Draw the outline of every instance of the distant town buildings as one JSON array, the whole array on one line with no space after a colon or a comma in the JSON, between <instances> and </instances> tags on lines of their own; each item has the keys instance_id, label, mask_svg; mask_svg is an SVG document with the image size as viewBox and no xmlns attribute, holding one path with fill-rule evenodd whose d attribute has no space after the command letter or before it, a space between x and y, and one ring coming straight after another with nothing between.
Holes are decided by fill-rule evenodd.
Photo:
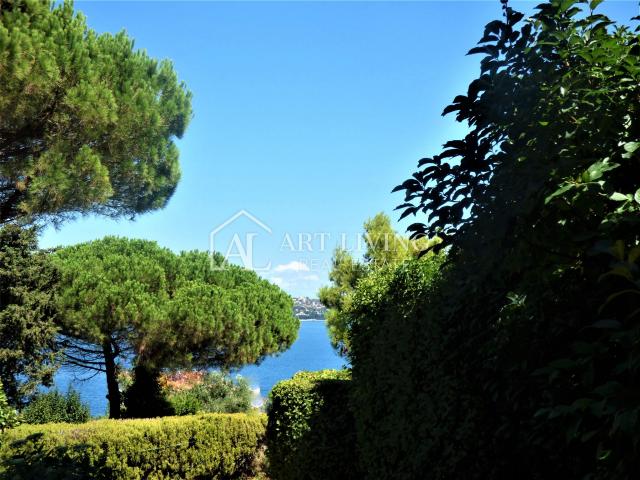
<instances>
[{"instance_id":1,"label":"distant town buildings","mask_svg":"<svg viewBox=\"0 0 640 480\"><path fill-rule=\"evenodd\" d=\"M294 297L294 315L300 319L316 319L323 320L327 308L323 306L318 299L313 299L306 297Z\"/></svg>"}]
</instances>

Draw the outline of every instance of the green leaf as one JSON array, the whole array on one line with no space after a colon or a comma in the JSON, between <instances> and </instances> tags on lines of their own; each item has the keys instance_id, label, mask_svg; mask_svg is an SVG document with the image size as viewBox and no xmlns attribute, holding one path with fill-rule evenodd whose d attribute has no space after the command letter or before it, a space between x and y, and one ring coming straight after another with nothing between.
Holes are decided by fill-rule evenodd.
<instances>
[{"instance_id":1,"label":"green leaf","mask_svg":"<svg viewBox=\"0 0 640 480\"><path fill-rule=\"evenodd\" d=\"M595 10L602 2L604 0L592 0L589 5L589 6L591 10Z\"/></svg>"},{"instance_id":2,"label":"green leaf","mask_svg":"<svg viewBox=\"0 0 640 480\"><path fill-rule=\"evenodd\" d=\"M629 159L633 156L634 152L639 148L640 148L640 142L629 142L622 145L626 153L622 154L622 158Z\"/></svg>"},{"instance_id":3,"label":"green leaf","mask_svg":"<svg viewBox=\"0 0 640 480\"><path fill-rule=\"evenodd\" d=\"M545 204L547 204L553 199L563 194L576 186L573 184L567 184L557 190L545 198Z\"/></svg>"},{"instance_id":4,"label":"green leaf","mask_svg":"<svg viewBox=\"0 0 640 480\"><path fill-rule=\"evenodd\" d=\"M612 319L605 319L594 322L592 325L593 328L602 329L618 329L622 326L620 322Z\"/></svg>"},{"instance_id":5,"label":"green leaf","mask_svg":"<svg viewBox=\"0 0 640 480\"><path fill-rule=\"evenodd\" d=\"M583 175L583 179L588 182L597 180L601 178L605 172L610 171L619 167L620 165L616 163L611 163L608 158L602 160L594 163L586 170L585 175Z\"/></svg>"},{"instance_id":6,"label":"green leaf","mask_svg":"<svg viewBox=\"0 0 640 480\"><path fill-rule=\"evenodd\" d=\"M561 0L559 3L559 12L564 12L568 10L578 1L576 0Z\"/></svg>"},{"instance_id":7,"label":"green leaf","mask_svg":"<svg viewBox=\"0 0 640 480\"><path fill-rule=\"evenodd\" d=\"M612 253L618 260L623 261L624 259L625 244L622 240L618 239L614 243L612 247ZM613 269L614 271L618 269L618 267L617 267Z\"/></svg>"},{"instance_id":8,"label":"green leaf","mask_svg":"<svg viewBox=\"0 0 640 480\"><path fill-rule=\"evenodd\" d=\"M591 406L594 402L594 400L589 398L579 398L571 405L572 409L577 410L585 410Z\"/></svg>"},{"instance_id":9,"label":"green leaf","mask_svg":"<svg viewBox=\"0 0 640 480\"><path fill-rule=\"evenodd\" d=\"M614 381L610 381L599 386L594 389L594 393L602 397L609 397L615 394L621 390L621 386L619 382Z\"/></svg>"},{"instance_id":10,"label":"green leaf","mask_svg":"<svg viewBox=\"0 0 640 480\"><path fill-rule=\"evenodd\" d=\"M627 201L632 199L631 195L626 195L619 192L615 192L608 198L614 201Z\"/></svg>"},{"instance_id":11,"label":"green leaf","mask_svg":"<svg viewBox=\"0 0 640 480\"><path fill-rule=\"evenodd\" d=\"M613 433L619 429L625 432L632 432L637 424L638 418L638 414L637 410L632 410L630 411L625 411L621 413L616 415L612 428Z\"/></svg>"},{"instance_id":12,"label":"green leaf","mask_svg":"<svg viewBox=\"0 0 640 480\"><path fill-rule=\"evenodd\" d=\"M635 246L637 247L634 247L629 251L628 260L629 263L635 263L640 257L640 247Z\"/></svg>"}]
</instances>

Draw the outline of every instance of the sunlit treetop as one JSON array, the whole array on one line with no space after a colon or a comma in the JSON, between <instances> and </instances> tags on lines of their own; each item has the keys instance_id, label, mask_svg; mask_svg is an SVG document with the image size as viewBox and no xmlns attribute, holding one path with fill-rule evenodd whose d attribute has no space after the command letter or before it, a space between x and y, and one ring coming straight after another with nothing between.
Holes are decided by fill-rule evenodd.
<instances>
[{"instance_id":1,"label":"sunlit treetop","mask_svg":"<svg viewBox=\"0 0 640 480\"><path fill-rule=\"evenodd\" d=\"M85 18L74 10L71 1L56 5L45 1L2 1L0 5L0 222L50 220L58 222L77 214L90 213L129 217L163 207L172 195L180 177L178 152L173 140L182 136L191 116L191 95L183 83L179 82L170 62L152 59L143 51L134 49L134 42L123 32L116 34L99 34L87 27Z\"/></svg>"}]
</instances>

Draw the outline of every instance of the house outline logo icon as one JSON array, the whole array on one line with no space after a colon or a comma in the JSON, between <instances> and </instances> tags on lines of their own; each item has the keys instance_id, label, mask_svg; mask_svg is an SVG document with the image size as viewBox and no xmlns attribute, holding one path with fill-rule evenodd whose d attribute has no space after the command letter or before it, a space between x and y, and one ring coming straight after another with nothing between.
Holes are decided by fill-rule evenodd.
<instances>
[{"instance_id":1,"label":"house outline logo icon","mask_svg":"<svg viewBox=\"0 0 640 480\"><path fill-rule=\"evenodd\" d=\"M271 260L267 265L256 267L253 263L253 240L259 234L255 232L246 232L244 238L244 242L237 233L235 233L224 255L225 263L221 265L216 264L214 256L216 252L215 243L216 235L222 231L242 217L246 218L261 229L271 235L272 231L270 227L246 210L241 209L225 221L209 232L209 243L211 267L212 270L222 270L227 267L229 257L240 257L242 263L245 268L256 271L267 271L271 269ZM234 246L238 253L232 253Z\"/></svg>"}]
</instances>

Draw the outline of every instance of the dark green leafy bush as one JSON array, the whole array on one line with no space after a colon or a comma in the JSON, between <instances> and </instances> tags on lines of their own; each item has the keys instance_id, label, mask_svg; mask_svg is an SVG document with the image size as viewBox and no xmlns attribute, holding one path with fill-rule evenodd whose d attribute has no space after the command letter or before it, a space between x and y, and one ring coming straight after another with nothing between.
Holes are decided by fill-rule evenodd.
<instances>
[{"instance_id":1,"label":"dark green leafy bush","mask_svg":"<svg viewBox=\"0 0 640 480\"><path fill-rule=\"evenodd\" d=\"M208 372L203 376L201 381L191 387L167 393L167 399L176 415L183 415L199 413L231 413L248 412L252 407L251 402L252 394L249 384L245 378L238 377L234 380L219 372Z\"/></svg>"},{"instance_id":2,"label":"dark green leafy bush","mask_svg":"<svg viewBox=\"0 0 640 480\"><path fill-rule=\"evenodd\" d=\"M640 413L638 387L640 383L640 139L640 38L637 28L618 25L594 11L600 1L553 0L539 6L530 19L504 5L505 18L488 23L479 46L470 51L482 55L480 76L444 110L469 126L469 135L446 143L441 154L420 160L417 172L397 189L405 191L404 215L427 215L409 227L417 237L438 235L443 241L437 248L447 248L447 267L437 281L421 286L421 277L402 268L393 274L380 302L351 319L354 398L361 449L369 478L377 480L414 478L543 480L551 478L612 480L636 478L640 467Z\"/></svg>"},{"instance_id":3,"label":"dark green leafy bush","mask_svg":"<svg viewBox=\"0 0 640 480\"><path fill-rule=\"evenodd\" d=\"M461 420L476 410L476 406L463 396L462 380L448 361L446 325L441 322L442 315L424 316L432 308L437 308L434 302L443 271L443 257L439 255L405 263L399 266L378 270L361 281L354 295L351 308L352 326L353 403L357 426L359 449L363 466L371 479L445 478L474 478L474 469L457 471L453 468L466 453L464 449L454 447L474 438L476 431Z\"/></svg>"},{"instance_id":4,"label":"dark green leafy bush","mask_svg":"<svg viewBox=\"0 0 640 480\"><path fill-rule=\"evenodd\" d=\"M196 416L132 420L98 420L79 425L66 424L24 425L8 431L0 448L0 478L13 480L86 478L110 480L199 479L235 479L251 473L252 463L264 433L266 419L263 415L231 414L209 414Z\"/></svg>"},{"instance_id":5,"label":"dark green leafy bush","mask_svg":"<svg viewBox=\"0 0 640 480\"><path fill-rule=\"evenodd\" d=\"M291 379L280 382L274 386L270 394L268 410L267 441L267 451L270 475L275 480L318 480L361 479L356 450L355 428L352 411L349 406L349 398L351 382L349 370L326 370L317 372L299 372Z\"/></svg>"},{"instance_id":6,"label":"dark green leafy bush","mask_svg":"<svg viewBox=\"0 0 640 480\"><path fill-rule=\"evenodd\" d=\"M69 423L82 423L88 421L90 417L90 413L89 406L81 401L79 393L73 389L69 389L67 393L63 395L58 390L52 390L45 393L38 394L25 408L21 413L21 421L28 424L39 424L64 422Z\"/></svg>"},{"instance_id":7,"label":"dark green leafy bush","mask_svg":"<svg viewBox=\"0 0 640 480\"><path fill-rule=\"evenodd\" d=\"M189 390L178 392L169 397L169 401L173 410L175 415L180 416L195 414L202 411L202 405L199 398Z\"/></svg>"}]
</instances>

